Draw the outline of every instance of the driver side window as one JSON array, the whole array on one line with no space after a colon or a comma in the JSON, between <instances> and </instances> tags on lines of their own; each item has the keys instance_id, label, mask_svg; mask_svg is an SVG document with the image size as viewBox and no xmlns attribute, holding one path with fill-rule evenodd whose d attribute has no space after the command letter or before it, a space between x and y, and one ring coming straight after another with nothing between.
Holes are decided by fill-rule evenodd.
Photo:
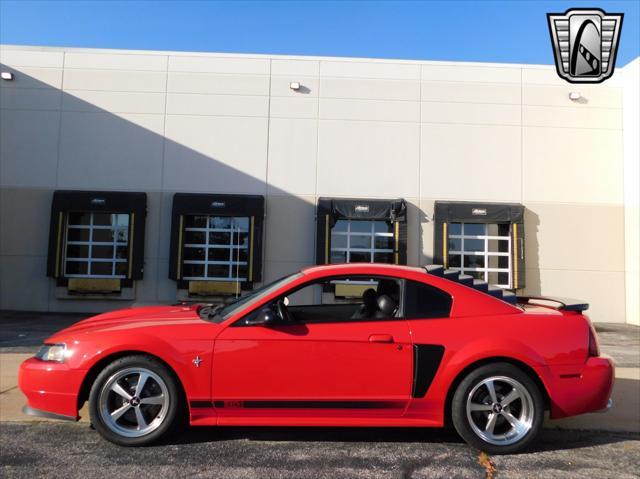
<instances>
[{"instance_id":1,"label":"driver side window","mask_svg":"<svg viewBox=\"0 0 640 479\"><path fill-rule=\"evenodd\" d=\"M324 322L343 322L377 320L391 319L399 316L400 302L400 280L388 277L376 277L349 276L343 277L326 278L320 281L308 284L287 296L285 302L288 316L290 321L307 323Z\"/></svg>"}]
</instances>

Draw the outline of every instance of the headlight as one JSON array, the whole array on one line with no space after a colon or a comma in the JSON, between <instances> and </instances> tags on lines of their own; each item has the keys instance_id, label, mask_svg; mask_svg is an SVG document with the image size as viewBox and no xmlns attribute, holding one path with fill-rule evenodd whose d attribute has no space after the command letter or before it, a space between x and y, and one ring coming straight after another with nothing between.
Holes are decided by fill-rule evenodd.
<instances>
[{"instance_id":1,"label":"headlight","mask_svg":"<svg viewBox=\"0 0 640 479\"><path fill-rule=\"evenodd\" d=\"M44 344L37 353L35 357L43 361L47 361L64 362L66 355L66 346L63 342L58 344Z\"/></svg>"}]
</instances>

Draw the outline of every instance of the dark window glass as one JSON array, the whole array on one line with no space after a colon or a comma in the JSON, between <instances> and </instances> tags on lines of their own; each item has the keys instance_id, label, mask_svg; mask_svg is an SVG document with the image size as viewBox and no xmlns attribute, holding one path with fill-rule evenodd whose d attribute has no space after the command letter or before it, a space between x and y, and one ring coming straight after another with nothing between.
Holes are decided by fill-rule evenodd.
<instances>
[{"instance_id":1,"label":"dark window glass","mask_svg":"<svg viewBox=\"0 0 640 479\"><path fill-rule=\"evenodd\" d=\"M183 277L204 277L204 264L188 264L184 263L183 266Z\"/></svg>"},{"instance_id":2,"label":"dark window glass","mask_svg":"<svg viewBox=\"0 0 640 479\"><path fill-rule=\"evenodd\" d=\"M451 235L461 235L462 230L461 229L461 223L450 223L448 226L448 233Z\"/></svg>"},{"instance_id":3,"label":"dark window glass","mask_svg":"<svg viewBox=\"0 0 640 479\"><path fill-rule=\"evenodd\" d=\"M205 248L200 248L184 247L184 260L190 260L205 261Z\"/></svg>"},{"instance_id":4,"label":"dark window glass","mask_svg":"<svg viewBox=\"0 0 640 479\"><path fill-rule=\"evenodd\" d=\"M449 259L448 266L452 268L460 268L461 266L461 255L449 255Z\"/></svg>"},{"instance_id":5,"label":"dark window glass","mask_svg":"<svg viewBox=\"0 0 640 479\"><path fill-rule=\"evenodd\" d=\"M116 262L115 274L119 276L126 276L128 273L128 264L125 262L118 262L117 264Z\"/></svg>"},{"instance_id":6,"label":"dark window glass","mask_svg":"<svg viewBox=\"0 0 640 479\"><path fill-rule=\"evenodd\" d=\"M346 248L347 246L347 235L332 235L331 242L331 247L334 248Z\"/></svg>"},{"instance_id":7,"label":"dark window glass","mask_svg":"<svg viewBox=\"0 0 640 479\"><path fill-rule=\"evenodd\" d=\"M117 246L116 251L116 258L119 259L128 259L128 247L126 246Z\"/></svg>"},{"instance_id":8,"label":"dark window glass","mask_svg":"<svg viewBox=\"0 0 640 479\"><path fill-rule=\"evenodd\" d=\"M507 272L489 272L489 281L487 281L491 284L496 284L507 285L509 282L509 273Z\"/></svg>"},{"instance_id":9,"label":"dark window glass","mask_svg":"<svg viewBox=\"0 0 640 479\"><path fill-rule=\"evenodd\" d=\"M103 226L111 226L112 224L112 215L107 213L94 213L94 218L93 223L94 225Z\"/></svg>"},{"instance_id":10,"label":"dark window glass","mask_svg":"<svg viewBox=\"0 0 640 479\"><path fill-rule=\"evenodd\" d=\"M490 236L509 236L510 232L510 224L487 224L487 234Z\"/></svg>"},{"instance_id":11,"label":"dark window glass","mask_svg":"<svg viewBox=\"0 0 640 479\"><path fill-rule=\"evenodd\" d=\"M342 263L346 263L346 257L347 253L344 251L332 251L331 254L331 263L339 264Z\"/></svg>"},{"instance_id":12,"label":"dark window glass","mask_svg":"<svg viewBox=\"0 0 640 479\"><path fill-rule=\"evenodd\" d=\"M185 217L185 227L190 228L206 228L208 216L190 215Z\"/></svg>"},{"instance_id":13,"label":"dark window glass","mask_svg":"<svg viewBox=\"0 0 640 479\"><path fill-rule=\"evenodd\" d=\"M233 274L234 278L236 276L242 278L247 278L248 276L248 266L246 265L232 265L233 270ZM237 271L237 276L236 274Z\"/></svg>"},{"instance_id":14,"label":"dark window glass","mask_svg":"<svg viewBox=\"0 0 640 479\"><path fill-rule=\"evenodd\" d=\"M220 245L230 245L230 234L221 232L209 232L209 244Z\"/></svg>"},{"instance_id":15,"label":"dark window glass","mask_svg":"<svg viewBox=\"0 0 640 479\"><path fill-rule=\"evenodd\" d=\"M67 246L67 258L87 258L88 256L89 247L86 245L75 245L71 244Z\"/></svg>"},{"instance_id":16,"label":"dark window glass","mask_svg":"<svg viewBox=\"0 0 640 479\"><path fill-rule=\"evenodd\" d=\"M459 238L449 238L448 243L448 249L454 251L461 251L462 247L462 240Z\"/></svg>"},{"instance_id":17,"label":"dark window glass","mask_svg":"<svg viewBox=\"0 0 640 479\"><path fill-rule=\"evenodd\" d=\"M113 246L98 246L94 245L92 248L92 258L103 259L113 259Z\"/></svg>"},{"instance_id":18,"label":"dark window glass","mask_svg":"<svg viewBox=\"0 0 640 479\"><path fill-rule=\"evenodd\" d=\"M208 259L210 261L229 261L229 257L230 253L229 249L225 248L209 248Z\"/></svg>"},{"instance_id":19,"label":"dark window glass","mask_svg":"<svg viewBox=\"0 0 640 479\"><path fill-rule=\"evenodd\" d=\"M435 287L414 281L407 280L405 290L405 304L404 313L407 318L435 318L448 317L450 312L452 300L450 295L443 291Z\"/></svg>"},{"instance_id":20,"label":"dark window glass","mask_svg":"<svg viewBox=\"0 0 640 479\"><path fill-rule=\"evenodd\" d=\"M508 252L509 243L508 239L503 240L499 240L489 239L488 242L488 251L491 252Z\"/></svg>"},{"instance_id":21,"label":"dark window glass","mask_svg":"<svg viewBox=\"0 0 640 479\"><path fill-rule=\"evenodd\" d=\"M368 252L357 252L351 251L350 254L350 262L371 262L371 254Z\"/></svg>"},{"instance_id":22,"label":"dark window glass","mask_svg":"<svg viewBox=\"0 0 640 479\"><path fill-rule=\"evenodd\" d=\"M352 235L350 238L350 248L362 248L371 249L371 242L372 236Z\"/></svg>"},{"instance_id":23,"label":"dark window glass","mask_svg":"<svg viewBox=\"0 0 640 479\"><path fill-rule=\"evenodd\" d=\"M465 239L464 242L464 250L467 252L474 251L483 252L484 250L484 240L482 239Z\"/></svg>"},{"instance_id":24,"label":"dark window glass","mask_svg":"<svg viewBox=\"0 0 640 479\"><path fill-rule=\"evenodd\" d=\"M371 221L353 220L351 222L351 233L371 233Z\"/></svg>"},{"instance_id":25,"label":"dark window glass","mask_svg":"<svg viewBox=\"0 0 640 479\"><path fill-rule=\"evenodd\" d=\"M485 235L485 224L464 223L464 235L476 236L479 235Z\"/></svg>"},{"instance_id":26,"label":"dark window glass","mask_svg":"<svg viewBox=\"0 0 640 479\"><path fill-rule=\"evenodd\" d=\"M205 232L195 231L185 231L185 244L206 244L206 236Z\"/></svg>"},{"instance_id":27,"label":"dark window glass","mask_svg":"<svg viewBox=\"0 0 640 479\"><path fill-rule=\"evenodd\" d=\"M114 236L114 231L109 229L92 229L92 241L97 242L113 242Z\"/></svg>"},{"instance_id":28,"label":"dark window glass","mask_svg":"<svg viewBox=\"0 0 640 479\"><path fill-rule=\"evenodd\" d=\"M233 261L247 262L248 258L248 250L246 249L242 249L236 248L238 249L234 249L233 256Z\"/></svg>"},{"instance_id":29,"label":"dark window glass","mask_svg":"<svg viewBox=\"0 0 640 479\"><path fill-rule=\"evenodd\" d=\"M374 262L381 263L390 263L388 264L394 263L394 258L393 253L375 253L374 258Z\"/></svg>"},{"instance_id":30,"label":"dark window glass","mask_svg":"<svg viewBox=\"0 0 640 479\"><path fill-rule=\"evenodd\" d=\"M222 277L227 278L229 275L229 265L219 265L213 264L215 265L208 265L208 277ZM235 267L234 270L235 273Z\"/></svg>"},{"instance_id":31,"label":"dark window glass","mask_svg":"<svg viewBox=\"0 0 640 479\"><path fill-rule=\"evenodd\" d=\"M89 241L90 229L84 229L68 228L68 241Z\"/></svg>"},{"instance_id":32,"label":"dark window glass","mask_svg":"<svg viewBox=\"0 0 640 479\"><path fill-rule=\"evenodd\" d=\"M87 212L70 212L69 215L68 225L89 225L90 223L91 213Z\"/></svg>"},{"instance_id":33,"label":"dark window glass","mask_svg":"<svg viewBox=\"0 0 640 479\"><path fill-rule=\"evenodd\" d=\"M347 232L348 226L348 220L337 220L335 224L332 229L332 231L339 232Z\"/></svg>"},{"instance_id":34,"label":"dark window glass","mask_svg":"<svg viewBox=\"0 0 640 479\"><path fill-rule=\"evenodd\" d=\"M112 270L113 262L101 262L95 263L95 262L91 264L91 275L107 275L112 276Z\"/></svg>"},{"instance_id":35,"label":"dark window glass","mask_svg":"<svg viewBox=\"0 0 640 479\"><path fill-rule=\"evenodd\" d=\"M65 273L68 275L87 275L88 264L87 262L67 261L66 264L66 268Z\"/></svg>"},{"instance_id":36,"label":"dark window glass","mask_svg":"<svg viewBox=\"0 0 640 479\"><path fill-rule=\"evenodd\" d=\"M507 256L490 256L488 257L489 261L489 267L492 268L505 268L505 269L509 267L509 257Z\"/></svg>"},{"instance_id":37,"label":"dark window glass","mask_svg":"<svg viewBox=\"0 0 640 479\"><path fill-rule=\"evenodd\" d=\"M485 259L484 256L476 255L464 255L464 268L484 268Z\"/></svg>"},{"instance_id":38,"label":"dark window glass","mask_svg":"<svg viewBox=\"0 0 640 479\"><path fill-rule=\"evenodd\" d=\"M248 233L240 233L234 232L233 234L233 238L232 238L234 245L236 245L248 247L249 245L249 237Z\"/></svg>"},{"instance_id":39,"label":"dark window glass","mask_svg":"<svg viewBox=\"0 0 640 479\"><path fill-rule=\"evenodd\" d=\"M391 233L393 228L391 223L390 222L382 221L374 221L374 232L381 233Z\"/></svg>"},{"instance_id":40,"label":"dark window glass","mask_svg":"<svg viewBox=\"0 0 640 479\"><path fill-rule=\"evenodd\" d=\"M375 239L375 243L374 247L377 249L393 249L394 243L394 237L376 236Z\"/></svg>"},{"instance_id":41,"label":"dark window glass","mask_svg":"<svg viewBox=\"0 0 640 479\"><path fill-rule=\"evenodd\" d=\"M465 274L469 275L477 279L484 281L485 279L485 277L484 272L480 271L465 271Z\"/></svg>"}]
</instances>

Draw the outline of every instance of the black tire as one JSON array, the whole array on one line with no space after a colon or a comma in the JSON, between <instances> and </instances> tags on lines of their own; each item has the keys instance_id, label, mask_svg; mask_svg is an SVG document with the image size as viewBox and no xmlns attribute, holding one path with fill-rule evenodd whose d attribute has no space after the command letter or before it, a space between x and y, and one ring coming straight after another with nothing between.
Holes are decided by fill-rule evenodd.
<instances>
[{"instance_id":1,"label":"black tire","mask_svg":"<svg viewBox=\"0 0 640 479\"><path fill-rule=\"evenodd\" d=\"M508 454L520 452L530 446L540 431L544 417L545 406L542 394L537 384L529 375L519 368L509 363L492 363L478 368L470 372L460 383L456 389L452 400L451 409L452 422L459 435L471 446L490 454ZM511 443L495 444L482 437L475 431L470 421L472 420L481 422L484 416L488 422L493 410L470 413L473 419L469 419L467 412L467 401L471 393L482 395L482 382L492 377L504 377L516 382L525 389L529 396L525 399L515 400L513 406L508 407L517 408L519 404L522 409L526 400L530 414L530 427L527 432L518 437L515 433ZM511 426L505 417L500 418L501 413L497 413L496 420L502 423L494 423L506 430ZM497 387L501 387L505 384L497 380ZM499 399L504 397L496 390ZM492 403L491 399L484 399L488 403ZM480 425L476 424L476 428L481 429ZM496 408L502 411L502 406ZM486 395L490 393L487 388Z\"/></svg>"},{"instance_id":2,"label":"black tire","mask_svg":"<svg viewBox=\"0 0 640 479\"><path fill-rule=\"evenodd\" d=\"M143 446L155 443L184 423L184 401L181 389L175 376L166 366L159 361L151 357L143 355L133 355L120 358L107 365L98 375L92 386L89 397L89 405L90 419L93 426L104 438L113 443L123 446ZM149 421L155 429L136 437L128 437L125 429L135 427L133 423L129 421L129 417L134 417L138 414L131 402L110 393L111 389L104 387L120 375L135 370L155 374L160 381L155 381L152 375L147 387L159 390L161 381L165 388L161 390L162 406L142 405L136 406L144 411L147 418L153 418L153 408L160 408L160 413L157 421ZM107 423L105 403L107 397L111 402L121 400L120 406L128 405L127 416L123 415L118 421L127 421L122 428L125 432L120 433ZM118 384L123 385L126 390L127 382L129 376L125 376ZM134 393L133 387L126 392ZM133 430L132 434L143 434ZM165 405L165 391L167 396ZM136 374L131 372L132 377ZM101 408L101 399L103 403Z\"/></svg>"}]
</instances>

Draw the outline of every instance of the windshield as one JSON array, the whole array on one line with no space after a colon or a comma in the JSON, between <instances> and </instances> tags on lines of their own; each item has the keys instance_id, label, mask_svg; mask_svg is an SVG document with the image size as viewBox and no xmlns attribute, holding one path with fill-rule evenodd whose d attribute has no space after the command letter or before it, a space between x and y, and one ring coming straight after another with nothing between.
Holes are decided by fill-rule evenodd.
<instances>
[{"instance_id":1,"label":"windshield","mask_svg":"<svg viewBox=\"0 0 640 479\"><path fill-rule=\"evenodd\" d=\"M245 295L229 300L225 303L219 305L206 307L200 310L200 315L202 319L209 320L215 323L220 323L227 319L238 310L242 307L249 306L258 302L285 284L302 276L302 273L298 272L278 279L259 288Z\"/></svg>"}]
</instances>

